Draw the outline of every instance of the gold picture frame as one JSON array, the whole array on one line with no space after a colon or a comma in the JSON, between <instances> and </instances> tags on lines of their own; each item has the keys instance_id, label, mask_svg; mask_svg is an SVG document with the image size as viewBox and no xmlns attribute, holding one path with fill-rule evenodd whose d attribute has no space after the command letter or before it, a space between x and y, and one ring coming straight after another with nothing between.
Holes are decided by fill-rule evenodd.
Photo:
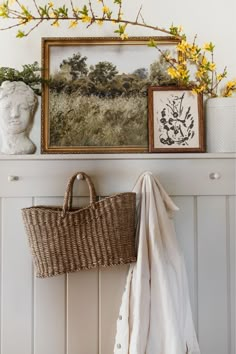
<instances>
[{"instance_id":1,"label":"gold picture frame","mask_svg":"<svg viewBox=\"0 0 236 354\"><path fill-rule=\"evenodd\" d=\"M205 152L205 133L203 109L203 98L202 94L196 94L192 92L191 88L174 86L170 87L149 87L148 90L149 139L149 152L166 153Z\"/></svg>"},{"instance_id":2,"label":"gold picture frame","mask_svg":"<svg viewBox=\"0 0 236 354\"><path fill-rule=\"evenodd\" d=\"M151 65L160 59L160 50L148 47L149 37L132 37L124 41L118 38L94 38L84 37L82 38L42 38L42 62L44 82L42 96L42 138L41 149L42 153L137 153L148 152L148 115L147 88L152 82L148 76ZM162 51L169 50L174 50L178 40L171 37L152 37Z\"/></svg>"}]
</instances>

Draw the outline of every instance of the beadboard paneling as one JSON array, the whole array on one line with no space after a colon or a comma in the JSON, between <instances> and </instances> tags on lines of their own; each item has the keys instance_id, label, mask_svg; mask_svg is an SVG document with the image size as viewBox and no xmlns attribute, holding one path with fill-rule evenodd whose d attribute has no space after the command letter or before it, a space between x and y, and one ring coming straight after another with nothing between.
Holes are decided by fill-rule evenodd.
<instances>
[{"instance_id":1,"label":"beadboard paneling","mask_svg":"<svg viewBox=\"0 0 236 354\"><path fill-rule=\"evenodd\" d=\"M110 160L87 161L23 161L29 163L21 165L22 161L15 161L1 167L0 186L0 242L1 255L0 272L1 354L111 354L113 350L117 319L125 282L128 266L120 266L112 268L79 272L47 279L38 279L34 277L31 258L20 213L20 208L34 204L61 205L66 182L71 173L77 170L84 170L91 173L99 193L130 190L134 183L138 173L146 168L159 176L162 183L180 209L174 216L177 237L185 259L195 324L199 337L202 354L235 354L235 318L236 312L235 303L236 287L235 258L236 245L235 238L235 181L232 172L232 160L227 160L225 171L222 161L214 160L213 164L207 158L203 164L200 160L180 160L157 161L138 160L134 163L128 160L114 163ZM84 183L78 183L73 191L82 197L74 198L74 204L84 205L88 204L88 190ZM209 172L220 171L223 177L219 180L209 180ZM6 176L19 174L21 180L9 183Z\"/></svg>"},{"instance_id":2,"label":"beadboard paneling","mask_svg":"<svg viewBox=\"0 0 236 354\"><path fill-rule=\"evenodd\" d=\"M26 354L32 354L33 338L32 325L33 309L32 274L32 264L24 231L20 212L21 208L29 206L33 203L31 198L4 198L2 201L2 220L1 218L2 230L1 275L1 354L16 354L20 352Z\"/></svg>"},{"instance_id":3,"label":"beadboard paneling","mask_svg":"<svg viewBox=\"0 0 236 354\"><path fill-rule=\"evenodd\" d=\"M80 353L87 354L98 353L99 343L99 300L98 296L99 292L98 279L98 270L92 270L80 272L68 275L68 280L67 287L68 285L67 308L67 327L68 349L68 354L76 354Z\"/></svg>"},{"instance_id":4,"label":"beadboard paneling","mask_svg":"<svg viewBox=\"0 0 236 354\"><path fill-rule=\"evenodd\" d=\"M210 353L219 354L229 354L229 337L230 325L228 315L228 295L227 256L228 258L227 249L226 220L226 197L198 197L197 206L198 217L197 219L198 241L198 314L199 338L202 352L206 354Z\"/></svg>"},{"instance_id":5,"label":"beadboard paneling","mask_svg":"<svg viewBox=\"0 0 236 354\"><path fill-rule=\"evenodd\" d=\"M112 353L114 346L114 340L116 332L116 324L119 312L121 301L125 286L127 271L128 273L128 265L121 265L112 271L108 268L100 270L99 284L100 296L100 319L99 323L100 333L100 343L99 354L108 353Z\"/></svg>"},{"instance_id":6,"label":"beadboard paneling","mask_svg":"<svg viewBox=\"0 0 236 354\"><path fill-rule=\"evenodd\" d=\"M197 260L196 247L196 220L195 205L195 201L194 197L172 197L173 201L175 202L179 209L179 211L175 212L175 225L176 235L178 239L180 247L184 255L186 268L187 273L189 281L189 287L190 297L194 321L197 330L197 271L196 264Z\"/></svg>"},{"instance_id":7,"label":"beadboard paneling","mask_svg":"<svg viewBox=\"0 0 236 354\"><path fill-rule=\"evenodd\" d=\"M231 349L231 354L236 354L236 197L234 196L228 198L228 203L227 215L229 222L229 252L230 257L229 262L229 267L228 272L229 270L228 279L229 291L230 297L228 307L228 312L230 317L231 327L230 339Z\"/></svg>"}]
</instances>

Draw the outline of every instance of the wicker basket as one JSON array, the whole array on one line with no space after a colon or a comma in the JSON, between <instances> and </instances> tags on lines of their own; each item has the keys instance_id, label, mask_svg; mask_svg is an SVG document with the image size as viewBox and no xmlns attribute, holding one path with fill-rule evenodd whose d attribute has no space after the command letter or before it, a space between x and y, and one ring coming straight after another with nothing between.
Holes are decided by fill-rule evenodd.
<instances>
[{"instance_id":1,"label":"wicker basket","mask_svg":"<svg viewBox=\"0 0 236 354\"><path fill-rule=\"evenodd\" d=\"M135 193L123 193L108 197L96 202L96 195L93 183L89 177L83 172L79 172L72 176L69 181L66 189L63 207L36 206L22 209L22 214L32 253L37 277L48 277L75 271L94 268L98 266L104 267L121 264L130 263L136 261L135 238L135 203L136 197ZM84 208L78 209L72 209L72 194L74 181L79 173L86 181L89 187L90 195L90 205Z\"/></svg>"}]
</instances>

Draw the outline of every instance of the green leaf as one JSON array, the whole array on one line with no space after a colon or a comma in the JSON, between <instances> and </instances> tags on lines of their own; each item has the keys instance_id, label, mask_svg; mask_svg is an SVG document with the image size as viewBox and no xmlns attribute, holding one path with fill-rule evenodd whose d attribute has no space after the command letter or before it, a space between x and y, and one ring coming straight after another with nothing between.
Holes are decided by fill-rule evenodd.
<instances>
[{"instance_id":1,"label":"green leaf","mask_svg":"<svg viewBox=\"0 0 236 354\"><path fill-rule=\"evenodd\" d=\"M68 8L64 7L66 6L64 4L63 7L59 7L58 11L61 16L64 17L68 17Z\"/></svg>"},{"instance_id":2,"label":"green leaf","mask_svg":"<svg viewBox=\"0 0 236 354\"><path fill-rule=\"evenodd\" d=\"M0 17L7 18L9 17L9 12L8 5L6 3L2 3L4 4L0 5Z\"/></svg>"},{"instance_id":3,"label":"green leaf","mask_svg":"<svg viewBox=\"0 0 236 354\"><path fill-rule=\"evenodd\" d=\"M43 17L48 17L49 15L48 11L48 7L46 6L43 7L39 6L40 15Z\"/></svg>"},{"instance_id":4,"label":"green leaf","mask_svg":"<svg viewBox=\"0 0 236 354\"><path fill-rule=\"evenodd\" d=\"M16 35L17 38L22 38L26 36L24 31L18 30L17 34Z\"/></svg>"},{"instance_id":5,"label":"green leaf","mask_svg":"<svg viewBox=\"0 0 236 354\"><path fill-rule=\"evenodd\" d=\"M157 46L157 42L155 40L151 39L150 39L148 43L148 47L155 47L156 49Z\"/></svg>"},{"instance_id":6,"label":"green leaf","mask_svg":"<svg viewBox=\"0 0 236 354\"><path fill-rule=\"evenodd\" d=\"M79 11L82 15L87 16L88 16L88 9L86 5L84 5L81 11Z\"/></svg>"}]
</instances>

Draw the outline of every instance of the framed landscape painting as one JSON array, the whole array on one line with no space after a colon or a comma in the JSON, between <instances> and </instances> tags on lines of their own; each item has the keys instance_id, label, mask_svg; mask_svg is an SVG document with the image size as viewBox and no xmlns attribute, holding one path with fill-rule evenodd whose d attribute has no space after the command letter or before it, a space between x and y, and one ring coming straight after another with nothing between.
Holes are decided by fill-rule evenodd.
<instances>
[{"instance_id":1,"label":"framed landscape painting","mask_svg":"<svg viewBox=\"0 0 236 354\"><path fill-rule=\"evenodd\" d=\"M195 94L189 88L169 87L148 87L148 94L149 120L149 152L177 152L205 152L205 139L203 109L203 98L201 94Z\"/></svg>"},{"instance_id":2,"label":"framed landscape painting","mask_svg":"<svg viewBox=\"0 0 236 354\"><path fill-rule=\"evenodd\" d=\"M149 37L133 37L128 40L123 41L118 38L42 38L42 57L43 75L46 82L43 87L42 104L42 153L109 153L132 152L148 152L148 104L147 93L149 85L154 85L160 82L160 78L168 80L160 62L161 52L155 48L148 47ZM178 40L168 37L153 37L162 52L174 50Z\"/></svg>"}]
</instances>

